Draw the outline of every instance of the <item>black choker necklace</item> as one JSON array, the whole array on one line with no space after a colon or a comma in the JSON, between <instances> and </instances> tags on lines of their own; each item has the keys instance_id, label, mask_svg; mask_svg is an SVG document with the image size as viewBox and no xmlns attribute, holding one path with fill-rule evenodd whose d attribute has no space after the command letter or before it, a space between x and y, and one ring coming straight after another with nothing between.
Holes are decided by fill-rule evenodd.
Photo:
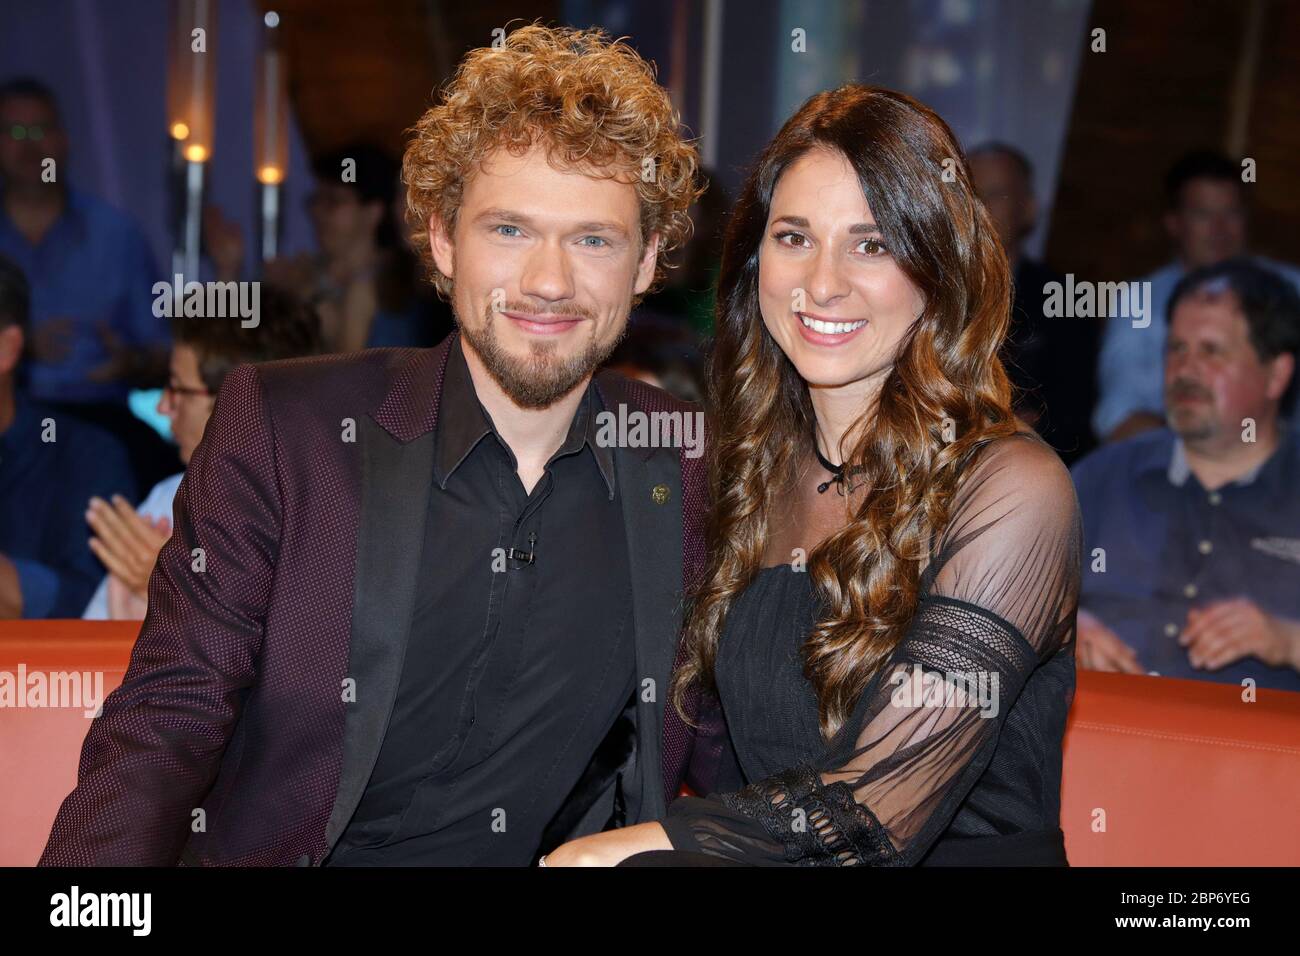
<instances>
[{"instance_id":1,"label":"black choker necklace","mask_svg":"<svg viewBox=\"0 0 1300 956\"><path fill-rule=\"evenodd\" d=\"M832 478L819 484L817 488L818 493L824 493L832 483L839 484L839 493L844 494L844 464L836 465L827 460L818 447L814 440L814 451L821 466L826 470L832 473Z\"/></svg>"}]
</instances>

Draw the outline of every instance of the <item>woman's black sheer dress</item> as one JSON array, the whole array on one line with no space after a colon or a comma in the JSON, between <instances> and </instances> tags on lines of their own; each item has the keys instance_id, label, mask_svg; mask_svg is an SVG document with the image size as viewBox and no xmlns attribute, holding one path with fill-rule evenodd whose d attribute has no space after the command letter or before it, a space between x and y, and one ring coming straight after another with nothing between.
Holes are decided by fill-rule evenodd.
<instances>
[{"instance_id":1,"label":"woman's black sheer dress","mask_svg":"<svg viewBox=\"0 0 1300 956\"><path fill-rule=\"evenodd\" d=\"M815 694L803 675L800 648L816 618L816 597L808 574L787 564L795 547L808 552L845 521L845 510L862 491L816 493L826 473L814 463L791 491L787 520L772 536L766 566L734 604L726 621L715 670L719 694L748 787L735 792L676 799L662 824L679 855L661 854L658 862L689 862L700 854L759 865L1066 865L1059 816L1061 744L1075 682L1074 643L1081 556L1080 516L1071 478L1054 451L1031 433L1022 432L987 445L958 486L948 526L935 542L921 579L921 600L906 636L870 684L844 729L829 746L820 735Z\"/></svg>"}]
</instances>

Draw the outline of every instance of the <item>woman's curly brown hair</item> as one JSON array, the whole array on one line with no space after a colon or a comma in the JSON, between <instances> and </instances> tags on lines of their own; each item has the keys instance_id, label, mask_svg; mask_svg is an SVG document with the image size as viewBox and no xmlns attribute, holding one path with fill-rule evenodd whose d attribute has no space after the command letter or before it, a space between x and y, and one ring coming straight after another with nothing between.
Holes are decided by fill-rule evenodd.
<instances>
[{"instance_id":1,"label":"woman's curly brown hair","mask_svg":"<svg viewBox=\"0 0 1300 956\"><path fill-rule=\"evenodd\" d=\"M962 150L949 127L934 111L906 95L878 87L851 84L810 97L764 150L743 186L729 221L721 266L708 391L714 418L708 452L712 508L706 535L709 562L692 599L686 627L687 658L674 677L672 701L688 721L687 689L715 690L714 669L726 617L762 565L768 530L799 463L813 456L815 415L806 384L764 325L759 304L759 255L777 182L798 158L817 148L845 156L899 266L922 294L927 306L902 341L874 411L864 410L838 450L870 490L847 524L809 554L807 573L826 605L802 648L804 674L816 693L823 736L830 741L902 639L919 603L921 566L935 537L946 528L956 488L983 447L1016 431L1009 381L998 355L1009 325L1011 280L1007 259L983 204L978 200Z\"/></svg>"},{"instance_id":2,"label":"woman's curly brown hair","mask_svg":"<svg viewBox=\"0 0 1300 956\"><path fill-rule=\"evenodd\" d=\"M507 35L499 46L471 50L441 94L441 102L428 110L415 126L403 161L403 180L407 189L407 220L413 244L429 268L433 282L444 297L450 297L451 281L433 264L428 233L430 218L437 215L450 231L454 228L466 179L488 153L502 147L519 156L540 141L550 161L563 168L576 167L602 178L623 177L639 191L642 243L655 233L661 235L655 283L662 279L665 254L684 243L690 234L689 208L698 196L696 148L679 133L679 119L666 90L657 83L654 67L623 42L594 29L551 28L532 23Z\"/></svg>"}]
</instances>

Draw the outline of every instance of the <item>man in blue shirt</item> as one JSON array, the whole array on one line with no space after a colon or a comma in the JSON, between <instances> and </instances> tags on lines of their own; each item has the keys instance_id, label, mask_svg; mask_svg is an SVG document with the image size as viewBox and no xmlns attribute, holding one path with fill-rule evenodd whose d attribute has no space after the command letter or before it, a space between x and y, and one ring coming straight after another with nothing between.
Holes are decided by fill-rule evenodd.
<instances>
[{"instance_id":1,"label":"man in blue shirt","mask_svg":"<svg viewBox=\"0 0 1300 956\"><path fill-rule=\"evenodd\" d=\"M1137 281L1151 283L1147 326L1125 317L1112 317L1106 324L1097 370L1100 396L1092 418L1093 429L1101 440L1118 440L1163 424L1162 368L1170 295L1186 271L1247 254L1246 206L1241 168L1221 153L1197 152L1181 158L1167 173L1165 186L1168 209L1163 223L1175 247L1175 260ZM1300 288L1300 271L1289 265L1255 256L1253 261L1274 270Z\"/></svg>"},{"instance_id":2,"label":"man in blue shirt","mask_svg":"<svg viewBox=\"0 0 1300 956\"><path fill-rule=\"evenodd\" d=\"M68 142L52 93L36 80L16 79L0 85L0 253L23 269L31 289L29 354L19 386L37 401L60 404L62 408L109 431L126 444L140 480L173 473L179 466L174 449L129 411L126 402L131 387L154 387L165 381L170 336L166 319L153 315L153 286L160 278L143 234L127 216L94 197L68 187Z\"/></svg>"},{"instance_id":3,"label":"man in blue shirt","mask_svg":"<svg viewBox=\"0 0 1300 956\"><path fill-rule=\"evenodd\" d=\"M1295 387L1296 352L1300 345L1300 295L1286 280L1248 260L1238 259L1190 272L1173 292L1164 379L1169 425L1102 448L1077 464L1073 472L1084 521L1086 566L1079 612L1078 663L1083 667L1238 683L1249 677L1260 687L1300 691L1300 443L1278 412L1284 399Z\"/></svg>"},{"instance_id":4,"label":"man in blue shirt","mask_svg":"<svg viewBox=\"0 0 1300 956\"><path fill-rule=\"evenodd\" d=\"M121 447L106 433L17 393L14 382L24 348L29 294L24 276L16 266L0 257L0 618L78 618L104 570L89 548L85 513L92 496L136 498L131 469Z\"/></svg>"}]
</instances>

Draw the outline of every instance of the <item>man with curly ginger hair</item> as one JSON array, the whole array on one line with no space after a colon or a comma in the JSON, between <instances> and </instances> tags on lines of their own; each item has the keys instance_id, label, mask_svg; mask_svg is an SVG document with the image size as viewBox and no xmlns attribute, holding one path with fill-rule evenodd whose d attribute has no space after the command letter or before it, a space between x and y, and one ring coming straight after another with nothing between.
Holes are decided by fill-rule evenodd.
<instances>
[{"instance_id":1,"label":"man with curly ginger hair","mask_svg":"<svg viewBox=\"0 0 1300 956\"><path fill-rule=\"evenodd\" d=\"M653 285L664 252L685 240L698 160L649 64L602 33L532 26L468 55L439 100L418 122L403 165L414 240L460 328L436 349L385 349L237 367L224 378L209 425L176 495L174 529L149 580L149 610L122 686L106 699L83 747L77 786L58 812L43 864L342 865L447 864L528 865L565 840L661 817L692 763L692 784L705 787L721 744L696 740L667 702L684 594L701 569L704 486L698 412L658 390L599 368L623 335L633 303ZM634 440L636 416L680 423L676 444Z\"/></svg>"}]
</instances>

